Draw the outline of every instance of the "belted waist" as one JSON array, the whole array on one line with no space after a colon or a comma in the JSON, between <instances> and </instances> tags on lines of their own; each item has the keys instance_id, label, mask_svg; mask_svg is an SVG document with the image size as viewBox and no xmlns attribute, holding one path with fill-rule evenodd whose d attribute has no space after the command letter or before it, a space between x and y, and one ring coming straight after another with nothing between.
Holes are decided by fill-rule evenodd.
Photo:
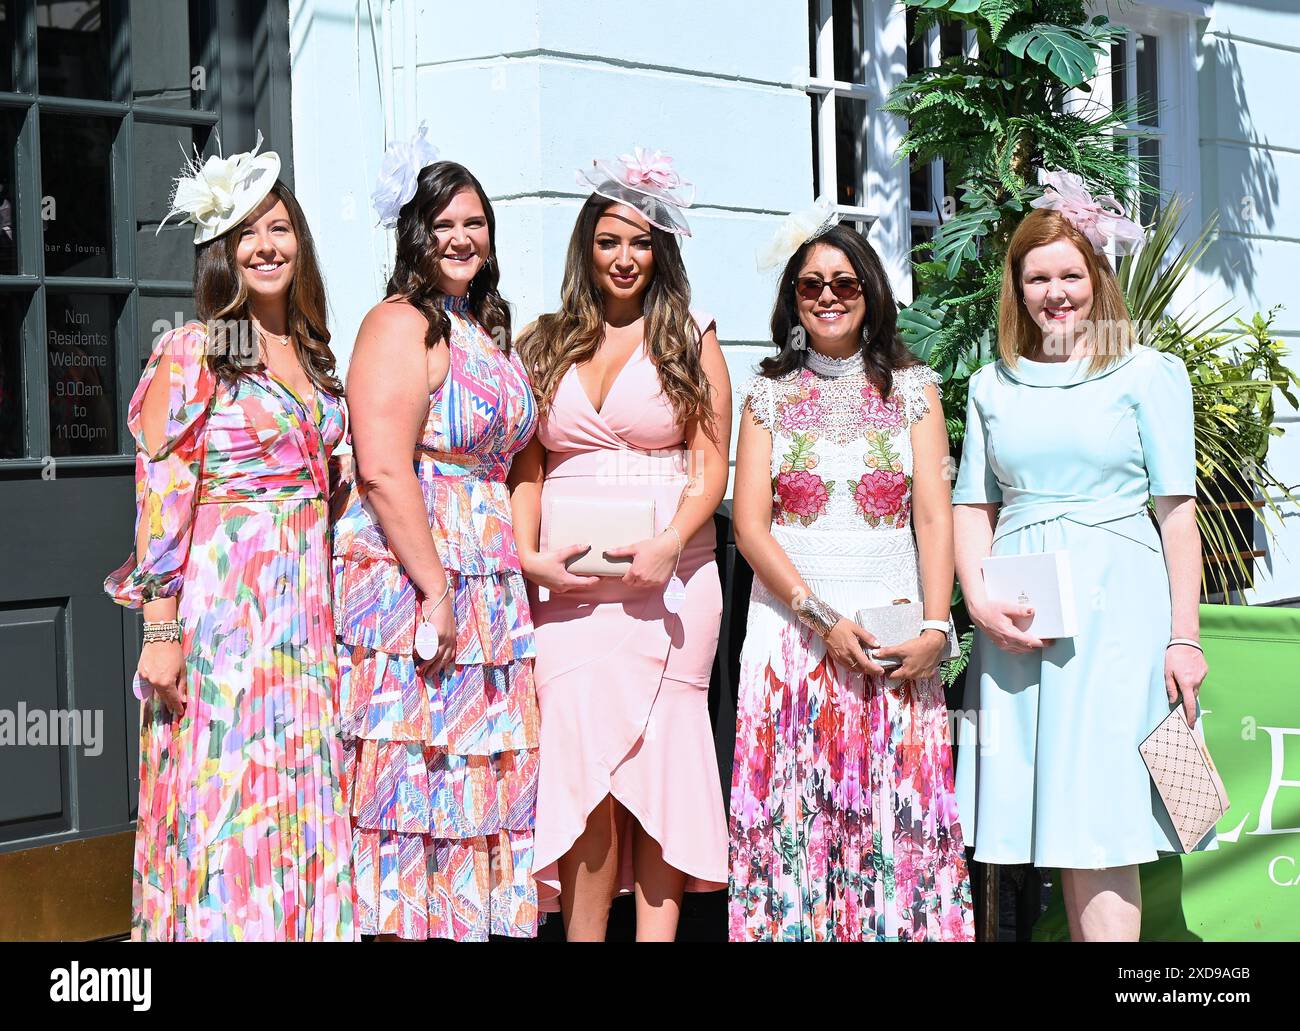
<instances>
[{"instance_id":1,"label":"belted waist","mask_svg":"<svg viewBox=\"0 0 1300 1031\"><path fill-rule=\"evenodd\" d=\"M601 482L614 484L628 480L657 480L661 482L679 482L688 472L687 451L683 448L648 451L630 449L604 449L588 451L547 452L546 473L547 478L574 477L593 478Z\"/></svg>"},{"instance_id":2,"label":"belted waist","mask_svg":"<svg viewBox=\"0 0 1300 1031\"><path fill-rule=\"evenodd\" d=\"M418 469L431 469L436 476L472 478L490 482L506 482L509 464L496 459L476 460L475 456L462 452L453 453L417 448L412 458Z\"/></svg>"},{"instance_id":3,"label":"belted waist","mask_svg":"<svg viewBox=\"0 0 1300 1031\"><path fill-rule=\"evenodd\" d=\"M321 493L311 479L290 481L249 478L227 482L209 480L204 483L196 504L271 503L307 500L320 497Z\"/></svg>"},{"instance_id":4,"label":"belted waist","mask_svg":"<svg viewBox=\"0 0 1300 1031\"><path fill-rule=\"evenodd\" d=\"M1096 497L1078 494L1023 491L1003 486L1004 497L994 534L994 541L1032 525L1063 519L1085 526L1095 526L1146 515L1146 498L1119 495ZM1149 519L1142 519L1147 529L1137 529L1120 534L1150 547L1158 547L1158 540L1153 541Z\"/></svg>"}]
</instances>

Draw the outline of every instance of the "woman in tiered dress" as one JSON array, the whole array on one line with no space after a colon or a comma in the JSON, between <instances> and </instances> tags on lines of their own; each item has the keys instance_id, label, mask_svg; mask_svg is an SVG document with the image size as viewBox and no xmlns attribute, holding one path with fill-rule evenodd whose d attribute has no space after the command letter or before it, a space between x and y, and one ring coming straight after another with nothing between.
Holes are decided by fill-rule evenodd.
<instances>
[{"instance_id":1,"label":"woman in tiered dress","mask_svg":"<svg viewBox=\"0 0 1300 1031\"><path fill-rule=\"evenodd\" d=\"M512 531L506 476L512 457L532 435L536 412L526 378L510 347L509 311L498 293L493 210L478 181L458 163L434 162L412 169L386 207L397 229L396 260L386 299L370 311L361 327L347 377L358 480L335 527L335 585L341 680L340 714L347 758L347 792L353 823L358 928L364 933L412 939L486 940L489 935L534 936L537 922L536 894L531 874L539 722L532 679L533 632Z\"/></svg>"},{"instance_id":2,"label":"woman in tiered dress","mask_svg":"<svg viewBox=\"0 0 1300 1031\"><path fill-rule=\"evenodd\" d=\"M354 938L349 829L341 793L342 758L334 707L337 671L331 610L328 535L329 459L345 430L345 416L325 322L325 294L306 221L291 193L277 181L278 156L254 153L213 160L181 181L185 217L196 224L195 300L199 319L160 338L129 405L129 425L137 443L136 482L139 511L136 555L105 582L116 602L145 609L145 639L135 689L141 698L140 793L135 859L132 934L136 940L350 940Z\"/></svg>"},{"instance_id":3,"label":"woman in tiered dress","mask_svg":"<svg viewBox=\"0 0 1300 1031\"><path fill-rule=\"evenodd\" d=\"M896 309L881 263L865 240L847 227L832 227L803 242L785 265L772 320L773 341L780 350L746 392L738 448L734 498L736 543L756 572L740 669L737 736L731 798L730 937L734 940L972 940L973 932L969 884L955 804L945 701L936 668L945 645L953 571L946 432L933 371L914 360L896 336ZM877 638L852 620L858 608L924 600L925 627L913 640L869 653ZM901 662L887 675L873 657Z\"/></svg>"}]
</instances>

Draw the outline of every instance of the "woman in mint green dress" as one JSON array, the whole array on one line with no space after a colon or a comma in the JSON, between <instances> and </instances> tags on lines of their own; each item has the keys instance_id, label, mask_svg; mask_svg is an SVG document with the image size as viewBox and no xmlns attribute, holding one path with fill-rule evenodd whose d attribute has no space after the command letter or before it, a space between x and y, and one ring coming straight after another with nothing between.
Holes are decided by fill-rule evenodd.
<instances>
[{"instance_id":1,"label":"woman in mint green dress","mask_svg":"<svg viewBox=\"0 0 1300 1031\"><path fill-rule=\"evenodd\" d=\"M1137 748L1179 700L1190 723L1197 717L1196 695L1207 671L1199 644L1200 539L1196 528L1194 444L1190 384L1178 358L1133 343L1123 298L1101 246L1111 236L1094 208L1071 207L1049 186L1042 207L1026 218L1011 240L1004 273L999 330L1001 359L972 376L963 457L954 499L957 567L969 611L978 630L975 655L968 674L957 778L958 807L977 861L1060 868L1071 935L1076 940L1137 940L1142 910L1137 865L1181 848ZM1042 642L1025 631L1031 611L987 599L980 566L986 556L1058 551L1069 551L1079 628L1074 638ZM1156 522L1148 514L1147 499L1154 499Z\"/></svg>"}]
</instances>

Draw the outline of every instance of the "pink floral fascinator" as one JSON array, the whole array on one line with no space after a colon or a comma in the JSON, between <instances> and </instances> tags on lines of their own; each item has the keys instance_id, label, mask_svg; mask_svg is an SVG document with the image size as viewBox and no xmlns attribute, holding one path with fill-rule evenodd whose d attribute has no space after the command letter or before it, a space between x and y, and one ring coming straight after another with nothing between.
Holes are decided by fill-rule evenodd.
<instances>
[{"instance_id":1,"label":"pink floral fascinator","mask_svg":"<svg viewBox=\"0 0 1300 1031\"><path fill-rule=\"evenodd\" d=\"M1111 196L1092 197L1079 175L1060 170L1052 171L1040 169L1038 174L1039 182L1044 188L1043 196L1030 202L1032 207L1057 211L1071 222L1090 242L1098 254L1104 253L1107 244L1113 242L1117 255L1131 254L1144 239L1144 231L1139 225L1125 216L1122 206Z\"/></svg>"},{"instance_id":2,"label":"pink floral fascinator","mask_svg":"<svg viewBox=\"0 0 1300 1031\"><path fill-rule=\"evenodd\" d=\"M637 145L632 154L626 154L609 161L593 160L591 167L578 170L577 183L605 198L634 207L654 226L666 232L686 236L692 235L681 209L691 207L695 192L694 185L682 179L673 168L673 158L657 150L651 152Z\"/></svg>"}]
</instances>

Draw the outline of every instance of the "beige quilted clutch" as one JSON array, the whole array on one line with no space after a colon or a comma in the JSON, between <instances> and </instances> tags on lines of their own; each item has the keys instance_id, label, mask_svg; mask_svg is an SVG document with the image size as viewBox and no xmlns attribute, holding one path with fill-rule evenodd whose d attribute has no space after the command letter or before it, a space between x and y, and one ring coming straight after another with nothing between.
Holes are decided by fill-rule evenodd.
<instances>
[{"instance_id":1,"label":"beige quilted clutch","mask_svg":"<svg viewBox=\"0 0 1300 1031\"><path fill-rule=\"evenodd\" d=\"M1138 747L1167 810L1185 852L1190 853L1215 825L1229 807L1229 799L1221 779L1200 734L1188 727L1180 705L1172 711Z\"/></svg>"}]
</instances>

